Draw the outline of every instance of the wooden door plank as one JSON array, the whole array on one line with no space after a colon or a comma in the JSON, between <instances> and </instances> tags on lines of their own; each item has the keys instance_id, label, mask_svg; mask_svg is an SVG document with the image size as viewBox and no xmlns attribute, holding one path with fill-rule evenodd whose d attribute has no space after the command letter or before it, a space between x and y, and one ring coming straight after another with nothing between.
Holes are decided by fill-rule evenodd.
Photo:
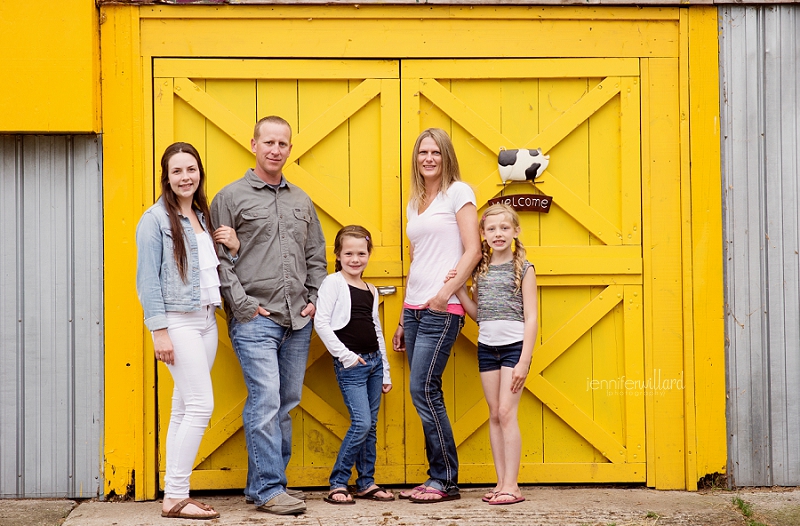
<instances>
[{"instance_id":1,"label":"wooden door plank","mask_svg":"<svg viewBox=\"0 0 800 526\"><path fill-rule=\"evenodd\" d=\"M601 82L591 90L541 132L527 143L523 148L541 148L546 153L556 144L560 142L568 135L610 100L619 93L621 82L620 77L608 77Z\"/></svg>"},{"instance_id":2,"label":"wooden door plank","mask_svg":"<svg viewBox=\"0 0 800 526\"><path fill-rule=\"evenodd\" d=\"M622 215L621 232L623 244L641 245L642 240L641 225L641 203L640 138L641 128L640 105L640 83L638 78L621 79L620 102L621 112L620 119L622 187Z\"/></svg>"},{"instance_id":3,"label":"wooden door plank","mask_svg":"<svg viewBox=\"0 0 800 526\"><path fill-rule=\"evenodd\" d=\"M626 447L594 421L591 415L587 414L577 406L540 374L534 374L529 376L525 386L551 410L582 437L588 441L605 457L614 463L621 463L626 461Z\"/></svg>"},{"instance_id":4,"label":"wooden door plank","mask_svg":"<svg viewBox=\"0 0 800 526\"><path fill-rule=\"evenodd\" d=\"M420 93L426 97L489 149L494 152L499 152L501 147L513 148L513 143L488 123L473 110L434 79L420 79Z\"/></svg>"},{"instance_id":5,"label":"wooden door plank","mask_svg":"<svg viewBox=\"0 0 800 526\"><path fill-rule=\"evenodd\" d=\"M627 447L628 456L627 461L633 463L646 461L645 440L645 397L649 395L646 390L643 357L644 351L643 340L643 295L641 286L628 285L624 287L624 354L625 378L633 381L637 391L631 396L626 396L625 413L625 443Z\"/></svg>"},{"instance_id":6,"label":"wooden door plank","mask_svg":"<svg viewBox=\"0 0 800 526\"><path fill-rule=\"evenodd\" d=\"M622 76L638 77L639 72L638 58L564 58L562 59L506 59L502 60L486 59L458 59L414 60L404 61L420 78L443 79L504 79L575 78L603 78L611 76Z\"/></svg>"},{"instance_id":7,"label":"wooden door plank","mask_svg":"<svg viewBox=\"0 0 800 526\"><path fill-rule=\"evenodd\" d=\"M154 78L154 112L159 116L155 123L154 132L156 159L160 159L160 156L168 146L174 142L174 132L173 128L174 118L173 78Z\"/></svg>"},{"instance_id":8,"label":"wooden door plank","mask_svg":"<svg viewBox=\"0 0 800 526\"><path fill-rule=\"evenodd\" d=\"M335 59L331 60L308 59L300 60L285 59L271 60L220 58L207 58L203 60L189 59L156 59L153 68L155 76L213 79L249 79L289 80L294 82L303 79L311 80L322 79L371 79L398 78L397 62L393 60L372 60L368 61Z\"/></svg>"},{"instance_id":9,"label":"wooden door plank","mask_svg":"<svg viewBox=\"0 0 800 526\"><path fill-rule=\"evenodd\" d=\"M305 125L302 131L293 138L293 147L287 165L292 163L301 157L370 101L380 94L381 81L377 79L366 79L346 95L331 105L314 121Z\"/></svg>"},{"instance_id":10,"label":"wooden door plank","mask_svg":"<svg viewBox=\"0 0 800 526\"><path fill-rule=\"evenodd\" d=\"M245 404L246 398L242 398L239 402L230 407L228 411L212 425L205 432L196 458L193 465L193 470L208 458L237 431L242 428L242 415Z\"/></svg>"},{"instance_id":11,"label":"wooden door plank","mask_svg":"<svg viewBox=\"0 0 800 526\"><path fill-rule=\"evenodd\" d=\"M651 307L645 312L646 378L674 380L683 379L683 336L681 249L681 233L680 196L680 115L677 59L648 59L643 62L642 166L646 167L642 177L647 185L643 193L643 237L645 269L645 305ZM682 390L665 390L658 397L648 397L648 455L652 450L653 456L648 463L648 482L662 489L685 489L685 438L683 426L673 424L684 419L684 394ZM652 480L649 470L653 467Z\"/></svg>"},{"instance_id":12,"label":"wooden door plank","mask_svg":"<svg viewBox=\"0 0 800 526\"><path fill-rule=\"evenodd\" d=\"M221 103L212 97L190 80L185 78L174 78L174 90L175 94L192 106L243 147L249 151L252 132L252 125L248 125Z\"/></svg>"},{"instance_id":13,"label":"wooden door plank","mask_svg":"<svg viewBox=\"0 0 800 526\"><path fill-rule=\"evenodd\" d=\"M401 169L399 145L401 140L398 119L401 111L400 96L400 81L395 79L383 79L380 85L380 125L381 147L380 171L381 191L381 219L380 223L381 233L380 244L384 246L395 246L400 248L402 237L402 227L401 216L398 209L402 207L401 202ZM402 254L400 250L393 253L396 261L402 259Z\"/></svg>"},{"instance_id":14,"label":"wooden door plank","mask_svg":"<svg viewBox=\"0 0 800 526\"><path fill-rule=\"evenodd\" d=\"M600 319L618 304L622 299L616 296L622 294L623 288L617 285L611 285L593 299L574 316L551 335L534 353L531 368L533 374L540 374L573 344Z\"/></svg>"}]
</instances>

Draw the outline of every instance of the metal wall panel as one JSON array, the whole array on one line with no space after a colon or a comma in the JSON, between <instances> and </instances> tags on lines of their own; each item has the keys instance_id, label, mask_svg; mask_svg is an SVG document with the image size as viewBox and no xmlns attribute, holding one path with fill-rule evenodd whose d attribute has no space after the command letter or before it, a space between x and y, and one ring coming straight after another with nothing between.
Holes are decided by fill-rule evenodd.
<instances>
[{"instance_id":1,"label":"metal wall panel","mask_svg":"<svg viewBox=\"0 0 800 526\"><path fill-rule=\"evenodd\" d=\"M739 486L800 485L800 247L800 155L798 147L800 124L800 5L774 5L757 7L732 6L720 8L720 54L722 154L725 245L729 460L729 484Z\"/></svg>"},{"instance_id":2,"label":"metal wall panel","mask_svg":"<svg viewBox=\"0 0 800 526\"><path fill-rule=\"evenodd\" d=\"M94 497L102 492L103 367L102 242L102 205L99 138L95 136L4 136L0 136L0 295L0 497Z\"/></svg>"}]
</instances>

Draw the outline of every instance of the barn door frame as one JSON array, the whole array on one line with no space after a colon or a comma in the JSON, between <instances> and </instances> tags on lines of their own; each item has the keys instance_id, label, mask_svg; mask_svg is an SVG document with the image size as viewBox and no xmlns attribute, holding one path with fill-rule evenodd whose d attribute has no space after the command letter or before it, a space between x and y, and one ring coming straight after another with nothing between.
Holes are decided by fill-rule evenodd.
<instances>
[{"instance_id":1,"label":"barn door frame","mask_svg":"<svg viewBox=\"0 0 800 526\"><path fill-rule=\"evenodd\" d=\"M644 338L643 333L641 220L639 59L496 59L403 60L402 68L403 152L410 151L420 130L421 99L425 98L465 130L470 137L494 153L504 148L541 148L545 154L616 96L620 96L622 148L621 162L623 187L629 198L622 202L622 231L559 179L557 162L552 162L540 179L554 202L604 245L569 247L528 247L529 258L536 263L539 286L602 285L606 288L545 341L536 346L526 388L605 457L610 463L523 464L523 473L530 473L531 481L572 482L586 480L632 482L645 482L645 409L642 397L625 396L624 439L615 437L544 377L543 371L596 323L621 303L625 306L624 376L639 385L644 385ZM484 119L438 80L543 79L549 78L592 78L600 81L554 121L522 143L517 144ZM412 403L406 399L406 428L409 480L419 478L425 462L421 450L424 444ZM488 408L485 403L479 403L452 423L455 441L458 446L488 421ZM478 208L500 193L498 172L494 169L475 184ZM466 329L463 334L477 346L477 331ZM590 268L582 262L590 257L599 262Z\"/></svg>"},{"instance_id":2,"label":"barn door frame","mask_svg":"<svg viewBox=\"0 0 800 526\"><path fill-rule=\"evenodd\" d=\"M253 124L244 121L191 79L260 80L338 80L359 79L357 85L341 98L332 102L324 112L293 135L293 148L284 170L290 180L306 191L316 206L341 224L361 224L370 230L376 239L369 270L370 275L399 286L402 273L399 221L392 213L400 204L399 157L396 146L399 142L399 62L390 60L346 61L272 59L252 60L222 59L156 59L153 66L154 158L174 141L174 101L178 97L250 154ZM381 220L375 223L359 212L357 204L341 203L332 191L296 162L375 98L380 98L382 210ZM201 443L193 468L200 466L241 427L246 394L233 404L227 406L223 414L218 414L219 403ZM349 416L340 412L310 388L304 384L300 408L341 440L349 427ZM192 487L202 489L243 486L247 470L226 468L193 470ZM403 458L404 440L395 433L385 433L386 448L397 455L384 455L382 468L402 477L402 466L394 466L392 460ZM297 467L290 465L288 473L294 485L319 485L324 479L320 478L320 468ZM385 427L403 427L395 420L402 417L402 397L388 397L381 417ZM163 489L166 429L169 411L159 409L159 481ZM159 407L168 407L172 383L166 367L160 364L157 373ZM394 295L380 298L387 315L399 316L398 300ZM322 345L313 346L308 357L307 370L328 354ZM218 312L217 320L221 335L228 333L224 315ZM223 337L217 353L233 353L228 341ZM402 377L402 361L391 356L397 371L394 377ZM157 186L158 169L154 169L154 193ZM152 350L152 342L145 337L145 348Z\"/></svg>"}]
</instances>

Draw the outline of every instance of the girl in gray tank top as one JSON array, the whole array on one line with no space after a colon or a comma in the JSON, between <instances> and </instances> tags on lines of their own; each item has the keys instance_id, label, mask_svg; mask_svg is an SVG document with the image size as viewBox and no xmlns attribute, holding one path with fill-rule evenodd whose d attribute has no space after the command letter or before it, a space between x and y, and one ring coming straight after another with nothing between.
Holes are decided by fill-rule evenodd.
<instances>
[{"instance_id":1,"label":"girl in gray tank top","mask_svg":"<svg viewBox=\"0 0 800 526\"><path fill-rule=\"evenodd\" d=\"M535 269L525 258L526 251L519 240L520 226L518 214L507 205L497 204L489 207L480 219L483 258L473 273L473 297L463 288L457 294L467 314L479 323L478 357L481 380L490 414L490 438L497 479L495 488L484 495L483 500L491 505L507 505L525 501L518 484L521 453L521 440L517 411L531 362L538 331L538 308ZM502 420L499 415L513 415Z\"/></svg>"}]
</instances>

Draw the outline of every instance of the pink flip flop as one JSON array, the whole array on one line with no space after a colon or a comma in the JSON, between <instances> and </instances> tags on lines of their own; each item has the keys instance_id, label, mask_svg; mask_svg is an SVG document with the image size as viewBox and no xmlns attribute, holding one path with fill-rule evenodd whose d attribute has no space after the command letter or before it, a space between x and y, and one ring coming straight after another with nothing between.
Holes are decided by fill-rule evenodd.
<instances>
[{"instance_id":1,"label":"pink flip flop","mask_svg":"<svg viewBox=\"0 0 800 526\"><path fill-rule=\"evenodd\" d=\"M432 487L427 487L425 490L418 493L413 496L411 496L409 500L414 503L428 504L460 499L461 497L460 493L450 494ZM428 494L437 495L439 498L429 499L421 499L417 497L422 494Z\"/></svg>"},{"instance_id":2,"label":"pink flip flop","mask_svg":"<svg viewBox=\"0 0 800 526\"><path fill-rule=\"evenodd\" d=\"M493 505L507 505L514 504L522 502L526 500L524 496L517 496L512 493L504 492L499 492L495 494L495 498L499 496L507 496L512 497L512 499L504 500L492 500L488 501L488 504Z\"/></svg>"},{"instance_id":3,"label":"pink flip flop","mask_svg":"<svg viewBox=\"0 0 800 526\"><path fill-rule=\"evenodd\" d=\"M423 485L419 485L409 490L406 490L399 492L398 497L401 499L409 499L417 493L425 491L425 489L428 487Z\"/></svg>"}]
</instances>

